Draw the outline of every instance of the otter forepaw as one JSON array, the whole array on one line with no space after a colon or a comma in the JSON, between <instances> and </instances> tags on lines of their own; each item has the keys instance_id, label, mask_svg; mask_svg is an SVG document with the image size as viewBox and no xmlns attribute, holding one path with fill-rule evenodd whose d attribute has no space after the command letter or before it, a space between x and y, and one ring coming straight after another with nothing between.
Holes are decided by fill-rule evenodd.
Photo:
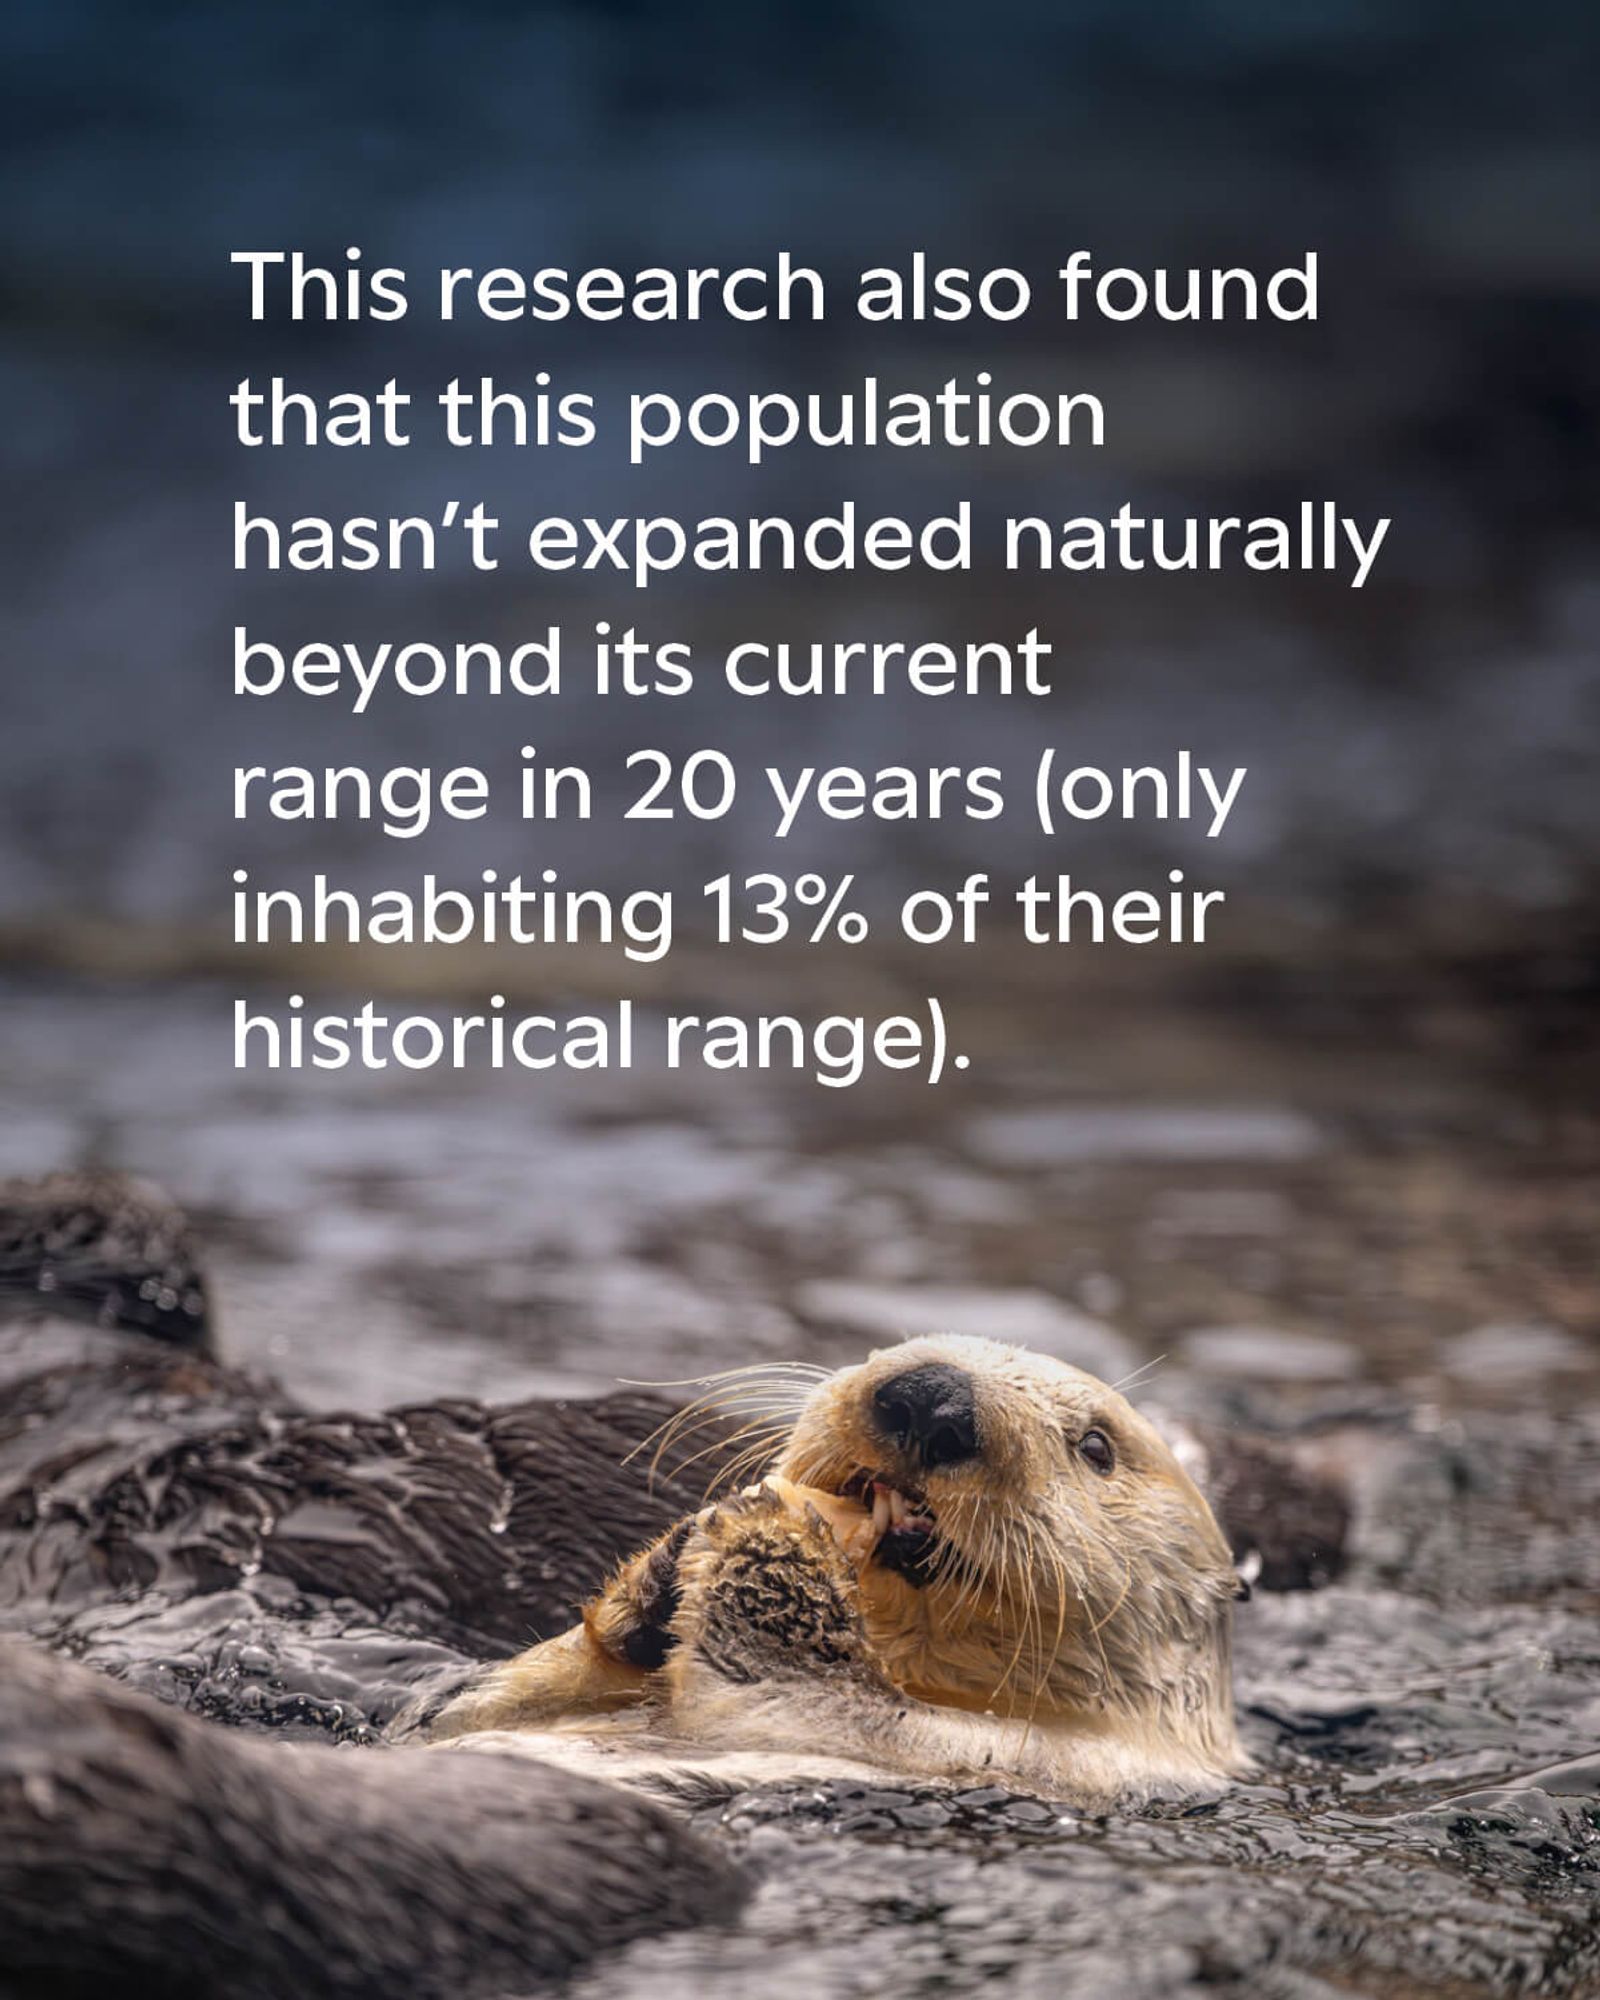
<instances>
[{"instance_id":1,"label":"otter forepaw","mask_svg":"<svg viewBox=\"0 0 1600 2000\"><path fill-rule=\"evenodd\" d=\"M486 1729L528 1727L580 1714L602 1714L649 1700L654 1690L654 1676L676 1641L671 1622L679 1609L678 1561L696 1523L689 1516L622 1566L583 1608L581 1622L565 1632L487 1670L433 1716L427 1730L436 1740ZM407 1713L408 1726L422 1717Z\"/></svg>"},{"instance_id":2,"label":"otter forepaw","mask_svg":"<svg viewBox=\"0 0 1600 2000\"><path fill-rule=\"evenodd\" d=\"M771 1474L757 1486L744 1489L740 1499L775 1501L791 1514L826 1529L851 1564L858 1568L870 1559L879 1534L870 1511L864 1510L860 1503Z\"/></svg>"},{"instance_id":3,"label":"otter forepaw","mask_svg":"<svg viewBox=\"0 0 1600 2000\"><path fill-rule=\"evenodd\" d=\"M678 1563L679 1609L673 1625L680 1645L669 1661L669 1674L680 1684L707 1670L725 1681L743 1685L824 1674L885 1679L862 1627L856 1569L833 1524L801 1489L782 1481L769 1481L716 1504L698 1516Z\"/></svg>"},{"instance_id":4,"label":"otter forepaw","mask_svg":"<svg viewBox=\"0 0 1600 2000\"><path fill-rule=\"evenodd\" d=\"M694 1517L686 1517L618 1572L600 1595L584 1608L584 1623L594 1643L615 1660L646 1673L660 1669L675 1642L671 1626L681 1603L678 1569L684 1548L695 1527Z\"/></svg>"}]
</instances>

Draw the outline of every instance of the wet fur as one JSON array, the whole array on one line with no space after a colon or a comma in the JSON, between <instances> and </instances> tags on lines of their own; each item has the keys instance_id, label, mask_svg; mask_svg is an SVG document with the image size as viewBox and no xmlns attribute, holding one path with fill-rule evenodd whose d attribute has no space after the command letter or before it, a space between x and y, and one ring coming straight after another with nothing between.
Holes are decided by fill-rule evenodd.
<instances>
[{"instance_id":1,"label":"wet fur","mask_svg":"<svg viewBox=\"0 0 1600 2000\"><path fill-rule=\"evenodd\" d=\"M1244 1766L1232 1718L1229 1631L1238 1575L1210 1509L1157 1432L1112 1388L1064 1364L992 1341L938 1338L904 1344L821 1380L800 1377L753 1432L772 1478L760 1489L715 1503L621 1567L572 1631L495 1668L435 1718L433 1735L458 1741L483 1731L525 1731L528 1749L626 1774L623 1746L656 1771L707 1756L788 1754L800 1775L820 1757L936 1777L1000 1774L1078 1801L1217 1788ZM929 1471L904 1455L871 1420L873 1389L894 1374L928 1361L960 1366L976 1383L980 1451L970 1461ZM939 1524L927 1571L913 1580L876 1560L863 1506L843 1493L864 1468L924 1496ZM1091 1426L1112 1437L1117 1463L1109 1476L1091 1469L1076 1444Z\"/></svg>"},{"instance_id":2,"label":"wet fur","mask_svg":"<svg viewBox=\"0 0 1600 2000\"><path fill-rule=\"evenodd\" d=\"M441 1758L414 1751L352 1756L321 1745L273 1743L196 1720L34 1648L0 1640L0 1991L29 2000L102 2000L111 1995L167 2000L468 2000L540 1991L602 1953L672 1926L725 1920L740 1906L746 1882L730 1859L653 1802L520 1759Z\"/></svg>"}]
</instances>

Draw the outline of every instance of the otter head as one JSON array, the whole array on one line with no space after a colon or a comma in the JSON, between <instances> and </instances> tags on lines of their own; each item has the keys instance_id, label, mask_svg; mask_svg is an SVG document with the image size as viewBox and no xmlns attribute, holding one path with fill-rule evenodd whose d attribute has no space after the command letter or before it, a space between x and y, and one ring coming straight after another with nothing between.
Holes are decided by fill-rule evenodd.
<instances>
[{"instance_id":1,"label":"otter head","mask_svg":"<svg viewBox=\"0 0 1600 2000\"><path fill-rule=\"evenodd\" d=\"M1126 1732L1130 1725L1181 1742L1223 1769L1236 1760L1229 1679L1229 1631L1237 1578L1227 1545L1205 1501L1154 1428L1117 1392L1081 1370L1027 1350L975 1337L933 1337L882 1350L811 1388L773 1467L775 1473L866 1509L876 1531L860 1573L863 1612L869 1635L898 1686L932 1703Z\"/></svg>"}]
</instances>

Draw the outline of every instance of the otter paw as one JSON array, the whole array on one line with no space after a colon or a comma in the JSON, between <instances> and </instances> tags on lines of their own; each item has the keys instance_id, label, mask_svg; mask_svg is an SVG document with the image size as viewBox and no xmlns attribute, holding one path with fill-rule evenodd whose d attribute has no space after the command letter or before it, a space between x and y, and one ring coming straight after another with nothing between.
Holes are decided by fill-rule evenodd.
<instances>
[{"instance_id":1,"label":"otter paw","mask_svg":"<svg viewBox=\"0 0 1600 2000\"><path fill-rule=\"evenodd\" d=\"M641 1554L622 1567L603 1592L584 1609L584 1623L593 1641L610 1657L627 1666L645 1672L659 1671L676 1641L672 1625L681 1604L679 1565L685 1547L696 1526L695 1517L685 1517Z\"/></svg>"},{"instance_id":2,"label":"otter paw","mask_svg":"<svg viewBox=\"0 0 1600 2000\"><path fill-rule=\"evenodd\" d=\"M730 1683L745 1684L828 1673L885 1680L862 1627L855 1569L824 1516L784 1482L770 1482L714 1505L699 1516L678 1565L681 1602L674 1627L680 1646L669 1670L681 1680L705 1670Z\"/></svg>"},{"instance_id":3,"label":"otter paw","mask_svg":"<svg viewBox=\"0 0 1600 2000\"><path fill-rule=\"evenodd\" d=\"M859 1569L870 1559L880 1533L870 1510L864 1509L860 1502L789 1480L777 1474L770 1474L758 1485L744 1489L741 1498L752 1498L765 1494L776 1498L788 1512L799 1518L817 1521L824 1525L851 1564Z\"/></svg>"}]
</instances>

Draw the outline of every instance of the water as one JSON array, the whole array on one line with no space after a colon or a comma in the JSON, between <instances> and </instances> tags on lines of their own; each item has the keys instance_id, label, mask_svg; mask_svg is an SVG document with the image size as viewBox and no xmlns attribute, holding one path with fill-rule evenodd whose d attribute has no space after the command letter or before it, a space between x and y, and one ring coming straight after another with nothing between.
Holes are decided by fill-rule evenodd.
<instances>
[{"instance_id":1,"label":"water","mask_svg":"<svg viewBox=\"0 0 1600 2000\"><path fill-rule=\"evenodd\" d=\"M11 986L0 1085L0 1167L33 1173L90 1159L162 1178L200 1218L230 1357L275 1372L306 1405L373 1410L407 1400L584 1393L777 1355L835 1361L927 1323L1015 1334L1106 1371L1156 1365L1135 1398L1178 1415L1264 1430L1351 1496L1350 1561L1326 1589L1257 1595L1238 1612L1237 1700L1257 1771L1216 1805L1091 1818L986 1787L955 1798L909 1784L765 1791L698 1804L693 1816L754 1863L760 1885L738 1926L640 1945L579 1984L585 1996L740 1996L800 1982L815 1996L962 1994L996 1981L1015 1995L1245 1993L1294 1999L1600 1992L1600 1271L1592 1234L1600 1145L1580 1049L1536 1036L1467 993L1373 1002L1328 986L1265 1030L1247 1009L1176 999L1138 1009L1060 1002L1059 1062L1046 1074L998 1038L969 1089L828 1102L758 1081L708 1090L662 1075L514 1088L468 1079L238 1079L227 1069L222 999L201 986L134 992L53 984ZM149 1597L12 1611L60 1645L227 1722L370 1742L414 1679L482 1651L420 1593L384 1613L296 1589L259 1540L224 1587L180 1603ZM415 1522L402 1426L380 1498ZM505 1483L485 1479L485 1531L517 1544ZM264 1528L359 1537L337 1509Z\"/></svg>"}]
</instances>

